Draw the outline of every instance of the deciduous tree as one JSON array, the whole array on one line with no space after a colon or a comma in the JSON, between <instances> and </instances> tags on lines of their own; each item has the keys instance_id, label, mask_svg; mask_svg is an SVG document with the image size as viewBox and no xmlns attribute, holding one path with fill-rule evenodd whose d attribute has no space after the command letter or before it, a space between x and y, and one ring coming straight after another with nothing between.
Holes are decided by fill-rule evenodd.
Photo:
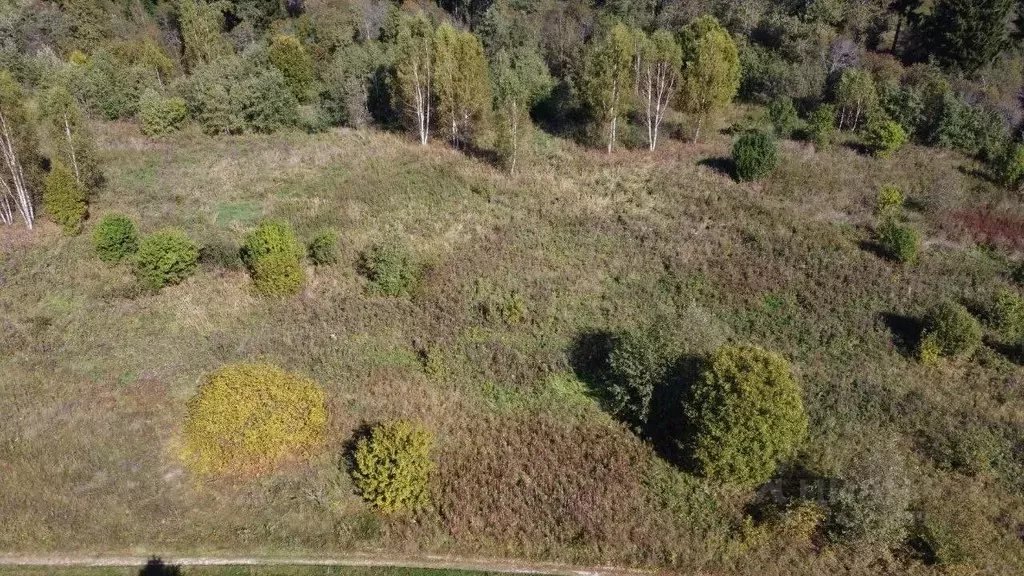
<instances>
[{"instance_id":1,"label":"deciduous tree","mask_svg":"<svg viewBox=\"0 0 1024 576\"><path fill-rule=\"evenodd\" d=\"M15 221L15 213L19 214L27 227L32 230L35 217L34 193L38 182L38 151L34 128L25 109L23 94L19 85L8 72L0 72L0 222L10 225Z\"/></svg>"},{"instance_id":2,"label":"deciduous tree","mask_svg":"<svg viewBox=\"0 0 1024 576\"><path fill-rule=\"evenodd\" d=\"M846 127L856 131L862 118L877 105L878 99L874 82L869 72L861 69L852 68L845 70L836 88L835 99L839 112L839 131Z\"/></svg>"},{"instance_id":3,"label":"deciduous tree","mask_svg":"<svg viewBox=\"0 0 1024 576\"><path fill-rule=\"evenodd\" d=\"M396 69L396 75L401 99L408 116L413 120L421 145L427 145L429 141L430 127L433 104L434 53L433 42L434 35L430 23L421 11L415 17L402 17L398 27L396 42L398 55Z\"/></svg>"},{"instance_id":4,"label":"deciduous tree","mask_svg":"<svg viewBox=\"0 0 1024 576\"><path fill-rule=\"evenodd\" d=\"M649 38L645 38L641 45L638 74L639 80L639 97L645 113L649 149L653 151L657 146L659 128L669 104L676 91L682 63L682 49L670 33L664 30L658 30Z\"/></svg>"},{"instance_id":5,"label":"deciduous tree","mask_svg":"<svg viewBox=\"0 0 1024 576\"><path fill-rule=\"evenodd\" d=\"M740 66L738 50L732 38L713 16L707 15L698 18L684 28L682 36L683 56L682 76L680 84L680 101L684 110L698 116L698 122L694 137L695 144L699 139L701 129L709 114L730 104L740 85Z\"/></svg>"},{"instance_id":6,"label":"deciduous tree","mask_svg":"<svg viewBox=\"0 0 1024 576\"><path fill-rule=\"evenodd\" d=\"M186 67L192 69L201 64L209 63L231 52L230 46L221 34L227 3L222 1L210 2L203 0L178 0L178 17L184 52L183 61Z\"/></svg>"},{"instance_id":7,"label":"deciduous tree","mask_svg":"<svg viewBox=\"0 0 1024 576\"><path fill-rule=\"evenodd\" d=\"M607 149L609 153L613 150L617 137L617 126L619 117L623 115L633 93L631 81L633 73L633 36L625 25L617 23L610 26L591 46L583 69L583 96L595 121L601 126L607 128Z\"/></svg>"},{"instance_id":8,"label":"deciduous tree","mask_svg":"<svg viewBox=\"0 0 1024 576\"><path fill-rule=\"evenodd\" d=\"M41 113L53 145L55 158L70 169L76 181L88 194L98 188L102 181L102 174L96 157L93 139L77 101L64 86L58 85L48 91L43 99Z\"/></svg>"}]
</instances>

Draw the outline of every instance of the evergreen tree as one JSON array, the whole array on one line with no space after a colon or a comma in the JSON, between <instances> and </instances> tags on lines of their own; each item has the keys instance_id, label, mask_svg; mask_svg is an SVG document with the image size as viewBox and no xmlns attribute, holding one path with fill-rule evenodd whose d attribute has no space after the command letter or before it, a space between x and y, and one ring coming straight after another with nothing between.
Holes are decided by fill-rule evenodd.
<instances>
[{"instance_id":1,"label":"evergreen tree","mask_svg":"<svg viewBox=\"0 0 1024 576\"><path fill-rule=\"evenodd\" d=\"M971 75L992 62L1010 45L1009 22L1014 0L938 0L927 23L931 52L944 67L959 69Z\"/></svg>"},{"instance_id":2,"label":"evergreen tree","mask_svg":"<svg viewBox=\"0 0 1024 576\"><path fill-rule=\"evenodd\" d=\"M65 86L58 85L49 90L42 101L41 114L49 134L50 140L53 144L54 158L70 169L77 183L88 194L93 192L101 185L103 177L96 157L93 138L77 102Z\"/></svg>"},{"instance_id":3,"label":"evergreen tree","mask_svg":"<svg viewBox=\"0 0 1024 576\"><path fill-rule=\"evenodd\" d=\"M730 105L739 87L740 77L740 66L738 50L732 38L713 16L701 16L684 28L682 36L683 54L683 65L680 86L680 101L684 110L697 115L698 122L693 141L698 142L702 126L711 112Z\"/></svg>"},{"instance_id":4,"label":"evergreen tree","mask_svg":"<svg viewBox=\"0 0 1024 576\"><path fill-rule=\"evenodd\" d=\"M611 152L616 144L618 119L623 115L632 95L633 57L633 36L628 28L619 22L610 26L591 46L583 70L583 96L591 112L593 119L602 127L607 127L607 152Z\"/></svg>"}]
</instances>

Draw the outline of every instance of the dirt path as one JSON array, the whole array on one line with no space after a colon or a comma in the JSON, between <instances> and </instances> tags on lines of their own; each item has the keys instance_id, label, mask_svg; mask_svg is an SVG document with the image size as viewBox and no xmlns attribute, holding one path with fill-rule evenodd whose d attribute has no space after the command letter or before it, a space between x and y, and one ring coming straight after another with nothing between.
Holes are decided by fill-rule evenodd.
<instances>
[{"instance_id":1,"label":"dirt path","mask_svg":"<svg viewBox=\"0 0 1024 576\"><path fill-rule=\"evenodd\" d=\"M387 567L449 569L518 574L542 574L562 576L646 576L654 573L649 571L606 566L588 567L577 567L561 564L451 557L443 556L400 557L367 555L346 555L330 557L161 557L165 563L183 566L263 566L286 565L298 566ZM21 556L0 554L0 566L73 567L142 567L149 558L128 556Z\"/></svg>"}]
</instances>

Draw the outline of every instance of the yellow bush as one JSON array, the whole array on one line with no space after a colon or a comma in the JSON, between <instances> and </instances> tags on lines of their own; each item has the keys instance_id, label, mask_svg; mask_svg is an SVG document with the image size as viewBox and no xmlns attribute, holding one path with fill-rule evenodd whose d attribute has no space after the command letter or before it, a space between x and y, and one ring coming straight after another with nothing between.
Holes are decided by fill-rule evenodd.
<instances>
[{"instance_id":1,"label":"yellow bush","mask_svg":"<svg viewBox=\"0 0 1024 576\"><path fill-rule=\"evenodd\" d=\"M184 427L184 460L199 474L260 473L271 469L287 457L303 455L323 442L327 420L324 392L315 382L298 377L269 364L234 364L223 367L209 376L187 405L187 417Z\"/></svg>"}]
</instances>

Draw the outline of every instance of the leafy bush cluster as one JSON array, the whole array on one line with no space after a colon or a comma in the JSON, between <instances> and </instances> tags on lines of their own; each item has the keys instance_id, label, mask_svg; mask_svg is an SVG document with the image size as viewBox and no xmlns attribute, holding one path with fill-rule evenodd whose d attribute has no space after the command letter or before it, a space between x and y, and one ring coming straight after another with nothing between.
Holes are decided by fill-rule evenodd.
<instances>
[{"instance_id":1,"label":"leafy bush cluster","mask_svg":"<svg viewBox=\"0 0 1024 576\"><path fill-rule=\"evenodd\" d=\"M1019 292L1003 286L997 292L989 313L989 319L993 328L997 331L1004 342L1010 344L1015 344L1024 341L1024 299Z\"/></svg>"},{"instance_id":2,"label":"leafy bush cluster","mask_svg":"<svg viewBox=\"0 0 1024 576\"><path fill-rule=\"evenodd\" d=\"M767 117L776 135L781 138L789 138L800 125L800 119L796 109L791 98L783 97L779 97L772 101L767 110Z\"/></svg>"},{"instance_id":3,"label":"leafy bush cluster","mask_svg":"<svg viewBox=\"0 0 1024 576\"><path fill-rule=\"evenodd\" d=\"M280 71L262 66L256 56L240 57L231 55L201 66L186 80L182 89L192 116L207 134L237 134L246 132L269 133L294 124L298 120L297 101Z\"/></svg>"},{"instance_id":4,"label":"leafy bush cluster","mask_svg":"<svg viewBox=\"0 0 1024 576\"><path fill-rule=\"evenodd\" d=\"M711 355L692 387L685 408L687 418L693 430L690 448L697 465L704 475L729 483L742 486L755 486L769 479L780 461L791 458L807 433L808 424L799 387L787 362L777 354L750 346L725 346Z\"/></svg>"},{"instance_id":5,"label":"leafy bush cluster","mask_svg":"<svg viewBox=\"0 0 1024 576\"><path fill-rule=\"evenodd\" d=\"M642 431L650 424L652 405L659 387L665 384L666 378L678 359L678 348L667 331L656 327L648 330L631 330L616 336L608 359L609 374L607 386L613 412L637 430Z\"/></svg>"},{"instance_id":6,"label":"leafy bush cluster","mask_svg":"<svg viewBox=\"0 0 1024 576\"><path fill-rule=\"evenodd\" d=\"M897 219L892 217L883 219L876 232L878 244L884 254L892 260L905 264L914 264L919 258L921 247L921 240L919 232L910 226L899 223Z\"/></svg>"},{"instance_id":7,"label":"leafy bush cluster","mask_svg":"<svg viewBox=\"0 0 1024 576\"><path fill-rule=\"evenodd\" d=\"M199 255L199 246L191 240L180 230L171 228L156 232L143 238L134 259L134 273L142 284L151 289L158 289L168 285L178 284L193 274L197 270Z\"/></svg>"},{"instance_id":8,"label":"leafy bush cluster","mask_svg":"<svg viewBox=\"0 0 1024 576\"><path fill-rule=\"evenodd\" d=\"M956 357L970 355L981 345L982 335L980 323L963 305L950 301L943 301L933 307L925 318L919 352L922 361L927 363L942 357Z\"/></svg>"},{"instance_id":9,"label":"leafy bush cluster","mask_svg":"<svg viewBox=\"0 0 1024 576\"><path fill-rule=\"evenodd\" d=\"M885 185L880 190L876 199L875 213L882 217L897 217L904 206L905 199L902 191L898 187L891 185Z\"/></svg>"},{"instance_id":10,"label":"leafy bush cluster","mask_svg":"<svg viewBox=\"0 0 1024 576\"><path fill-rule=\"evenodd\" d=\"M364 499L380 512L391 513L401 510L418 510L427 506L430 498L429 489L430 477L435 467L431 454L434 443L434 435L418 424L408 421L396 421L374 426L367 437L358 439L353 456L353 477L357 488Z\"/></svg>"},{"instance_id":11,"label":"leafy bush cluster","mask_svg":"<svg viewBox=\"0 0 1024 576\"><path fill-rule=\"evenodd\" d=\"M305 277L301 262L302 250L290 225L281 221L270 221L262 223L252 232L246 236L241 252L241 257L253 280L254 287L257 292L268 295L294 294L301 290Z\"/></svg>"},{"instance_id":12,"label":"leafy bush cluster","mask_svg":"<svg viewBox=\"0 0 1024 576\"><path fill-rule=\"evenodd\" d=\"M734 145L732 152L737 178L742 181L748 181L760 179L770 173L778 167L780 159L777 143L770 135L762 131L750 131L740 136Z\"/></svg>"},{"instance_id":13,"label":"leafy bush cluster","mask_svg":"<svg viewBox=\"0 0 1024 576\"><path fill-rule=\"evenodd\" d=\"M269 471L287 458L306 455L324 442L327 417L324 391L314 382L297 376L269 364L242 364L225 365L209 376L187 404L187 413L183 429L184 436L183 457L192 469L199 474L259 473Z\"/></svg>"},{"instance_id":14,"label":"leafy bush cluster","mask_svg":"<svg viewBox=\"0 0 1024 576\"><path fill-rule=\"evenodd\" d=\"M307 254L311 262L317 266L328 266L337 264L340 258L338 245L339 239L338 233L332 230L328 230L317 234L309 244L307 248Z\"/></svg>"},{"instance_id":15,"label":"leafy bush cluster","mask_svg":"<svg viewBox=\"0 0 1024 576\"><path fill-rule=\"evenodd\" d=\"M95 227L92 238L94 247L101 260L108 262L117 262L133 255L137 252L139 245L138 229L132 220L120 214L108 213L102 217Z\"/></svg>"},{"instance_id":16,"label":"leafy bush cluster","mask_svg":"<svg viewBox=\"0 0 1024 576\"><path fill-rule=\"evenodd\" d=\"M819 148L826 148L832 143L837 129L835 121L836 113L835 107L829 104L824 104L815 109L807 121L807 131L809 139Z\"/></svg>"},{"instance_id":17,"label":"leafy bush cluster","mask_svg":"<svg viewBox=\"0 0 1024 576\"><path fill-rule=\"evenodd\" d=\"M866 141L876 155L883 158L890 157L906 144L908 140L907 133L898 122L884 118L870 120L867 127Z\"/></svg>"},{"instance_id":18,"label":"leafy bush cluster","mask_svg":"<svg viewBox=\"0 0 1024 576\"><path fill-rule=\"evenodd\" d=\"M406 249L398 244L389 243L374 245L361 253L360 264L361 269L368 279L371 291L386 296L410 296L418 283L419 277L419 269Z\"/></svg>"},{"instance_id":19,"label":"leafy bush cluster","mask_svg":"<svg viewBox=\"0 0 1024 576\"><path fill-rule=\"evenodd\" d=\"M154 90L150 89L143 94L140 102L139 117L143 134L150 136L160 136L176 131L182 127L188 116L188 110L184 99L176 97L164 97Z\"/></svg>"},{"instance_id":20,"label":"leafy bush cluster","mask_svg":"<svg viewBox=\"0 0 1024 576\"><path fill-rule=\"evenodd\" d=\"M843 477L834 493L830 497L827 524L829 535L833 540L850 543L870 544L883 549L902 543L906 537L912 518L910 510L912 490L901 454L897 447L884 445L862 452L844 472Z\"/></svg>"}]
</instances>

